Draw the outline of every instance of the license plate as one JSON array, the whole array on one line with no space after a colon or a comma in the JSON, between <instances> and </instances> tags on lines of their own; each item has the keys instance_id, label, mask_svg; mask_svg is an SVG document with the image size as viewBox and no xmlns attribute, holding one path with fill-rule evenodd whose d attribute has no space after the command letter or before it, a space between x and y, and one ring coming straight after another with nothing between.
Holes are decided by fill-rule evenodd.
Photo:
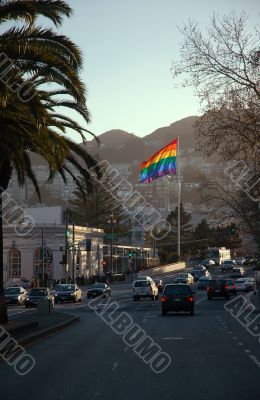
<instances>
[{"instance_id":1,"label":"license plate","mask_svg":"<svg viewBox=\"0 0 260 400\"><path fill-rule=\"evenodd\" d=\"M219 290L215 290L216 293L219 293L221 291Z\"/></svg>"},{"instance_id":2,"label":"license plate","mask_svg":"<svg viewBox=\"0 0 260 400\"><path fill-rule=\"evenodd\" d=\"M67 298L65 297L61 297L62 300L65 300Z\"/></svg>"},{"instance_id":3,"label":"license plate","mask_svg":"<svg viewBox=\"0 0 260 400\"><path fill-rule=\"evenodd\" d=\"M179 298L173 300L176 302L180 302L181 300L182 299L177 299Z\"/></svg>"}]
</instances>

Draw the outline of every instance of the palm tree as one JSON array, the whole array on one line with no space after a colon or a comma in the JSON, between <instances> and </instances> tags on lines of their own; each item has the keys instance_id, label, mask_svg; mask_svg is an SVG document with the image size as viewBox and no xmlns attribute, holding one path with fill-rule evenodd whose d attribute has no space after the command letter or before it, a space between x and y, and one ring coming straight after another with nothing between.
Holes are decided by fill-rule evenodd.
<instances>
[{"instance_id":1,"label":"palm tree","mask_svg":"<svg viewBox=\"0 0 260 400\"><path fill-rule=\"evenodd\" d=\"M78 76L82 66L82 58L81 53L77 46L65 36L57 33L51 29L45 29L34 24L38 16L43 16L49 19L57 26L61 24L63 16L70 17L72 10L64 1L36 0L0 1L0 25L12 21L23 21L23 26L19 25L9 28L0 34L0 100L0 138L1 142L0 155L0 307L0 323L8 322L4 298L3 279L3 247L2 214L2 192L7 189L13 170L17 175L19 184L22 186L28 177L32 182L40 199L40 194L37 180L34 174L30 159L30 152L38 153L48 164L50 173L49 180L53 179L55 174L59 172L66 183L66 176L71 175L81 190L90 189L92 181L87 168L95 166L95 160L80 146L66 136L68 129L78 133L85 140L84 134L89 131L80 125L73 119L66 116L64 110L70 109L79 114L88 122L89 114L86 105L86 93L84 85ZM79 177L84 177L84 188ZM27 93L20 88L27 88Z\"/></svg>"}]
</instances>

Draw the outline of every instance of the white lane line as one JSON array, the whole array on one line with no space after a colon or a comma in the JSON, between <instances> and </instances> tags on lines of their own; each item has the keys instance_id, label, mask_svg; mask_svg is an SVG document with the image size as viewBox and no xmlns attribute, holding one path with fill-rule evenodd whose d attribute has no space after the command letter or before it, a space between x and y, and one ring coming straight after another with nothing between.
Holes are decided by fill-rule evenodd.
<instances>
[{"instance_id":1,"label":"white lane line","mask_svg":"<svg viewBox=\"0 0 260 400\"><path fill-rule=\"evenodd\" d=\"M201 299L195 302L195 304L199 304L203 301L206 300L207 297L206 296Z\"/></svg>"},{"instance_id":2,"label":"white lane line","mask_svg":"<svg viewBox=\"0 0 260 400\"><path fill-rule=\"evenodd\" d=\"M184 340L184 338L182 337L168 337L164 338L161 339L165 340Z\"/></svg>"},{"instance_id":3,"label":"white lane line","mask_svg":"<svg viewBox=\"0 0 260 400\"><path fill-rule=\"evenodd\" d=\"M23 313L34 312L37 310L22 310L24 311L20 311L15 313L8 313L8 316L13 316L18 315Z\"/></svg>"},{"instance_id":4,"label":"white lane line","mask_svg":"<svg viewBox=\"0 0 260 400\"><path fill-rule=\"evenodd\" d=\"M247 355L251 358L252 362L253 360L255 364L260 368L260 361L256 358L257 357L251 354L249 354Z\"/></svg>"},{"instance_id":5,"label":"white lane line","mask_svg":"<svg viewBox=\"0 0 260 400\"><path fill-rule=\"evenodd\" d=\"M234 336L233 337L234 340L238 340L238 337Z\"/></svg>"},{"instance_id":6,"label":"white lane line","mask_svg":"<svg viewBox=\"0 0 260 400\"><path fill-rule=\"evenodd\" d=\"M228 334L233 334L233 332L232 331L228 331Z\"/></svg>"},{"instance_id":7,"label":"white lane line","mask_svg":"<svg viewBox=\"0 0 260 400\"><path fill-rule=\"evenodd\" d=\"M244 352L247 353L251 353L250 350L246 349L244 349Z\"/></svg>"},{"instance_id":8,"label":"white lane line","mask_svg":"<svg viewBox=\"0 0 260 400\"><path fill-rule=\"evenodd\" d=\"M245 345L241 342L239 342L238 344L239 346L243 346Z\"/></svg>"}]
</instances>

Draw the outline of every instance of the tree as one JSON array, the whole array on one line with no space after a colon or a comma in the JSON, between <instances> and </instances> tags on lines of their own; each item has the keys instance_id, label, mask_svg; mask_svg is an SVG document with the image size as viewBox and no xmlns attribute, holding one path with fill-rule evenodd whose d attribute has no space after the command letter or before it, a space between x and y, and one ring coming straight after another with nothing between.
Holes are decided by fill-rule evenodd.
<instances>
[{"instance_id":1,"label":"tree","mask_svg":"<svg viewBox=\"0 0 260 400\"><path fill-rule=\"evenodd\" d=\"M112 184L103 177L102 182L97 179L95 184L91 192L84 195L78 188L74 193L74 199L70 200L70 210L72 221L77 224L87 226L104 229L105 233L110 234L111 232L111 227L109 222L112 214L115 221L113 228L114 234L122 237L130 235L131 227L129 224L129 218L120 203L116 201L113 195L114 191L109 191L104 188L105 186L108 190L108 186ZM84 183L82 179L82 184L84 188ZM100 170L101 174L104 171Z\"/></svg>"},{"instance_id":2,"label":"tree","mask_svg":"<svg viewBox=\"0 0 260 400\"><path fill-rule=\"evenodd\" d=\"M257 213L253 210L259 209L259 203L260 195L252 197L240 184L241 192L237 191L237 183L244 179L244 186L253 187L253 181L259 183L260 169L260 85L259 77L260 67L260 32L256 29L252 32L248 32L247 25L247 17L244 12L239 15L233 13L221 18L213 15L204 35L197 23L190 21L181 28L184 39L181 48L181 60L173 62L172 67L173 74L175 79L181 78L183 86L193 86L204 107L204 113L195 126L196 133L197 147L206 157L214 155L219 158L222 172L219 177L209 184L211 191L210 198L219 208L219 203L241 224L246 226L250 233L255 235L257 242L259 234L255 226L255 218ZM230 176L230 182L226 185L225 173L226 167L224 162L236 160L245 167L236 181ZM245 202L249 208L245 210L243 203L245 195L249 198Z\"/></svg>"},{"instance_id":3,"label":"tree","mask_svg":"<svg viewBox=\"0 0 260 400\"><path fill-rule=\"evenodd\" d=\"M80 134L84 140L84 132L89 132L72 118L68 118L63 112L67 107L78 113L88 122L89 116L86 104L85 88L79 76L82 65L82 58L80 50L70 39L50 29L45 29L35 25L37 16L43 16L49 18L57 27L61 24L63 16L71 16L72 9L63 1L41 0L35 1L29 0L0 2L0 23L8 22L8 27L14 21L23 21L22 25L11 27L1 33L0 38L1 59L0 68L1 77L0 88L0 137L1 141L0 158L0 216L1 220L0 227L0 323L7 322L7 313L4 299L3 280L3 243L2 220L2 193L8 186L9 180L15 170L21 187L27 178L31 180L39 197L40 193L37 180L34 174L30 159L30 152L38 153L48 164L50 173L49 180L53 179L56 173L60 173L66 183L66 175L71 175L81 190L83 187L77 175L83 176L85 185L90 189L92 181L87 168L96 166L95 160L81 147L64 135L68 130L72 130ZM46 82L52 85L46 86Z\"/></svg>"},{"instance_id":4,"label":"tree","mask_svg":"<svg viewBox=\"0 0 260 400\"><path fill-rule=\"evenodd\" d=\"M160 258L163 262L176 262L178 258L177 251L177 240L178 218L178 206L167 216L167 222L171 225L172 229L170 233L162 240L158 240L157 244ZM191 215L185 211L182 202L180 205L180 226L181 248L181 256L183 257L187 255L190 251L190 241L192 238L192 226L190 223L191 219Z\"/></svg>"}]
</instances>

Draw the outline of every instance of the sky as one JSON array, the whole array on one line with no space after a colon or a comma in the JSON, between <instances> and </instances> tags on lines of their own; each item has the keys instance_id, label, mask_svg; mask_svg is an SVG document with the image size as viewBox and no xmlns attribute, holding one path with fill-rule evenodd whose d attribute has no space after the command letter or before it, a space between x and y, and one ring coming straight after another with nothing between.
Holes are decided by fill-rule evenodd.
<instances>
[{"instance_id":1,"label":"sky","mask_svg":"<svg viewBox=\"0 0 260 400\"><path fill-rule=\"evenodd\" d=\"M81 48L84 58L84 68L82 74L82 78L86 85L88 92L87 104L91 114L91 122L87 128L97 135L112 129L121 129L139 136L144 136L159 128L186 117L200 114L200 105L191 88L176 89L170 69L172 60L178 58L180 44L182 40L178 28L190 18L197 20L202 27L208 24L210 17L214 11L220 15L229 13L233 10L240 11L244 10L249 16L249 25L252 29L259 20L260 3L256 0L188 0L184 1L176 0L74 0L68 2L74 10L73 18L64 20L61 31L75 41Z\"/></svg>"}]
</instances>

